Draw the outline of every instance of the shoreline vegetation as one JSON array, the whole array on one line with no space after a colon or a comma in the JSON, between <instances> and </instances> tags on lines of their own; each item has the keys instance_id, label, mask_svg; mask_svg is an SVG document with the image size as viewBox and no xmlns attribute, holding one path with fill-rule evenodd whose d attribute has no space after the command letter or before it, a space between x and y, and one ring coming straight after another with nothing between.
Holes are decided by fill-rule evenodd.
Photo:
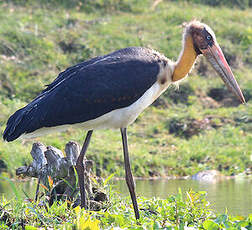
<instances>
[{"instance_id":1,"label":"shoreline vegetation","mask_svg":"<svg viewBox=\"0 0 252 230\"><path fill-rule=\"evenodd\" d=\"M73 204L70 200L54 202L51 206L48 204L46 196L41 196L39 201L36 202L25 193L26 199L23 198L22 192L12 185L15 196L12 200L7 200L2 195L0 205L0 229L7 229L86 229L130 229L197 229L215 230L220 229L234 229L249 230L252 226L252 213L247 216L231 215L227 209L225 213L221 214L213 210L211 204L206 200L207 193L203 191L195 192L191 190L182 193L180 188L176 195L169 195L166 199L138 197L138 202L140 210L140 217L139 222L135 220L134 212L129 195L125 197L114 191L110 185L103 183L103 190L108 197L103 203L100 211L91 211L81 210L79 206L73 208ZM53 190L52 186L46 189Z\"/></svg>"},{"instance_id":2,"label":"shoreline vegetation","mask_svg":"<svg viewBox=\"0 0 252 230\"><path fill-rule=\"evenodd\" d=\"M146 46L156 50L175 61L181 51L182 24L196 18L211 26L244 93L247 104L242 105L234 98L204 59L199 58L195 67L185 81L181 82L179 89L171 87L151 106L145 110L128 130L129 146L133 175L137 178L190 177L199 172L216 169L225 178L252 175L252 27L251 0L210 1L206 0L170 1L161 1L153 7L156 1L114 0L60 1L10 0L0 2L0 133L3 133L8 117L18 109L26 105L67 67L96 56L103 55L118 49L131 46ZM66 202L56 203L50 207L43 201L35 202L28 198L24 201L19 195L20 191L16 191L14 199L7 200L2 196L0 204L0 229L117 229L172 229L252 229L252 216L243 217L226 214L214 214L210 208L204 192L188 191L184 199L180 193L165 199L139 197L141 217L140 222L136 224L130 198L121 198L107 187L109 201L100 212L91 212L73 208ZM52 134L32 140L19 140L9 143L0 140L0 174L15 179L15 169L23 165L28 165L33 161L29 153L33 142L39 142L63 150L66 143L71 140L82 143L86 132L80 129L70 129L66 132ZM97 130L94 135L87 153L87 158L95 163L93 172L105 178L112 174L119 178L124 178L123 155L119 130Z\"/></svg>"}]
</instances>

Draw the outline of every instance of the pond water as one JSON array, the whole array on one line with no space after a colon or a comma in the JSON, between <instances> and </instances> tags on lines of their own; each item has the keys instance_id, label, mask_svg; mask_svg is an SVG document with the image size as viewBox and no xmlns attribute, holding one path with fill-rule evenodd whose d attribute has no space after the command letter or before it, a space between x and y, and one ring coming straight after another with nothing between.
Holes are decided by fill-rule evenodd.
<instances>
[{"instance_id":1,"label":"pond water","mask_svg":"<svg viewBox=\"0 0 252 230\"><path fill-rule=\"evenodd\" d=\"M159 180L136 180L136 190L138 196L153 197L167 198L170 195L178 193L179 188L181 188L182 192L185 193L191 189L194 191L207 191L207 199L211 204L213 209L220 213L225 213L227 208L229 214L236 215L241 215L245 216L252 213L252 179L233 179L225 180L213 183L199 181L193 180L183 180L179 179L169 180L161 179ZM115 189L119 191L124 195L128 195L127 187L125 181L116 181L115 185Z\"/></svg>"},{"instance_id":2,"label":"pond water","mask_svg":"<svg viewBox=\"0 0 252 230\"><path fill-rule=\"evenodd\" d=\"M219 213L225 213L227 208L229 214L246 216L252 212L252 179L241 179L232 179L220 181L215 183L203 182L192 180L179 180L181 179L167 180L163 179L157 180L136 180L136 190L138 196L144 196L149 198L154 197L166 198L170 195L179 193L177 192L180 187L183 193L191 189L194 191L207 191L207 199L212 205L211 207ZM31 181L14 182L16 189L21 196L25 197L24 193L22 190L30 196L34 197L36 186L36 180L29 180ZM15 196L15 192L12 187L10 181L0 179L0 197L2 194L9 199ZM113 190L118 191L124 196L128 196L129 195L125 180L112 181Z\"/></svg>"}]
</instances>

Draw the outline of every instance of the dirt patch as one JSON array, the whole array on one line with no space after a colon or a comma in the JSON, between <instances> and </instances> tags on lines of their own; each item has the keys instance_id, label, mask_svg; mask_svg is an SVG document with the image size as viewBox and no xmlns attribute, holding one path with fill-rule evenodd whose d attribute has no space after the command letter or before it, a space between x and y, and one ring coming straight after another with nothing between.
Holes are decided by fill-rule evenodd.
<instances>
[{"instance_id":1,"label":"dirt patch","mask_svg":"<svg viewBox=\"0 0 252 230\"><path fill-rule=\"evenodd\" d=\"M210 97L206 96L202 97L199 98L201 103L202 104L204 108L219 108L220 106L220 104L216 101Z\"/></svg>"},{"instance_id":2,"label":"dirt patch","mask_svg":"<svg viewBox=\"0 0 252 230\"><path fill-rule=\"evenodd\" d=\"M227 107L231 107L240 105L241 103L233 93L229 90L225 88L211 88L207 94L208 96L216 101L222 106ZM248 90L244 89L243 91L242 89L246 101L249 101L252 97L252 93Z\"/></svg>"},{"instance_id":3,"label":"dirt patch","mask_svg":"<svg viewBox=\"0 0 252 230\"><path fill-rule=\"evenodd\" d=\"M221 106L220 103L219 103L215 100L207 95L206 94L205 92L201 90L197 90L196 92L197 98L198 96L199 101L203 107L204 108L219 108Z\"/></svg>"},{"instance_id":4,"label":"dirt patch","mask_svg":"<svg viewBox=\"0 0 252 230\"><path fill-rule=\"evenodd\" d=\"M167 125L167 129L168 128L170 133L180 137L187 138L187 139L195 135L197 135L203 131L212 129L213 128L217 129L218 128L227 123L233 123L233 121L229 119L211 116L206 117L202 119L186 118L179 118L181 119L176 118L170 119Z\"/></svg>"},{"instance_id":5,"label":"dirt patch","mask_svg":"<svg viewBox=\"0 0 252 230\"><path fill-rule=\"evenodd\" d=\"M72 53L79 52L79 50L87 48L85 46L81 44L74 41L60 41L59 44L60 47L64 53Z\"/></svg>"},{"instance_id":6,"label":"dirt patch","mask_svg":"<svg viewBox=\"0 0 252 230\"><path fill-rule=\"evenodd\" d=\"M75 38L71 39L68 37L63 40L59 41L58 44L61 50L71 58L71 62L74 64L81 62L90 58L93 52L84 42L80 40Z\"/></svg>"}]
</instances>

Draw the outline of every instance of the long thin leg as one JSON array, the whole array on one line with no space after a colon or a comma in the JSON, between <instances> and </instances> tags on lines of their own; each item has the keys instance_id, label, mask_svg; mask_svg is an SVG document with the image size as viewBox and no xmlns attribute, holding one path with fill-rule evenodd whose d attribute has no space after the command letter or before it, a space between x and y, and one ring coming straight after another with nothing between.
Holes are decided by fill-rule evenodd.
<instances>
[{"instance_id":1,"label":"long thin leg","mask_svg":"<svg viewBox=\"0 0 252 230\"><path fill-rule=\"evenodd\" d=\"M136 219L138 219L140 218L137 201L136 199L135 188L134 180L132 174L130 164L128 148L127 139L127 132L126 128L121 128L122 141L123 143L124 158L126 178L126 182L130 193L134 209Z\"/></svg>"},{"instance_id":2,"label":"long thin leg","mask_svg":"<svg viewBox=\"0 0 252 230\"><path fill-rule=\"evenodd\" d=\"M85 154L89 144L93 130L89 130L87 134L83 145L79 156L76 163L76 168L78 176L78 180L80 189L81 199L81 208L85 208L86 209L87 207L85 194L84 181L85 180L84 175L84 162L83 164Z\"/></svg>"},{"instance_id":3,"label":"long thin leg","mask_svg":"<svg viewBox=\"0 0 252 230\"><path fill-rule=\"evenodd\" d=\"M38 178L36 190L35 198L35 202L37 202L38 199L39 189L41 177L41 175L39 175Z\"/></svg>"}]
</instances>

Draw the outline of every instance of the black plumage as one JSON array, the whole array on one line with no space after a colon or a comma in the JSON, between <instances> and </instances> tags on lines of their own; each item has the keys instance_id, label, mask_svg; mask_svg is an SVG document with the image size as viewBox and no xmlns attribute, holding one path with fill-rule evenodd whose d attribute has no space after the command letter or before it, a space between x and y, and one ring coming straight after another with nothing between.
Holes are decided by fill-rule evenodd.
<instances>
[{"instance_id":1,"label":"black plumage","mask_svg":"<svg viewBox=\"0 0 252 230\"><path fill-rule=\"evenodd\" d=\"M24 133L30 133L38 129L45 127L51 127L69 124L81 123L96 118L113 110L129 106L140 98L156 81L160 69L159 64L160 60L152 50L138 47L131 47L116 51L110 54L103 56L94 58L76 65L67 69L63 72L44 90L33 101L23 108L14 113L9 119L5 130L3 136L5 140L10 141L14 140Z\"/></svg>"}]
</instances>

